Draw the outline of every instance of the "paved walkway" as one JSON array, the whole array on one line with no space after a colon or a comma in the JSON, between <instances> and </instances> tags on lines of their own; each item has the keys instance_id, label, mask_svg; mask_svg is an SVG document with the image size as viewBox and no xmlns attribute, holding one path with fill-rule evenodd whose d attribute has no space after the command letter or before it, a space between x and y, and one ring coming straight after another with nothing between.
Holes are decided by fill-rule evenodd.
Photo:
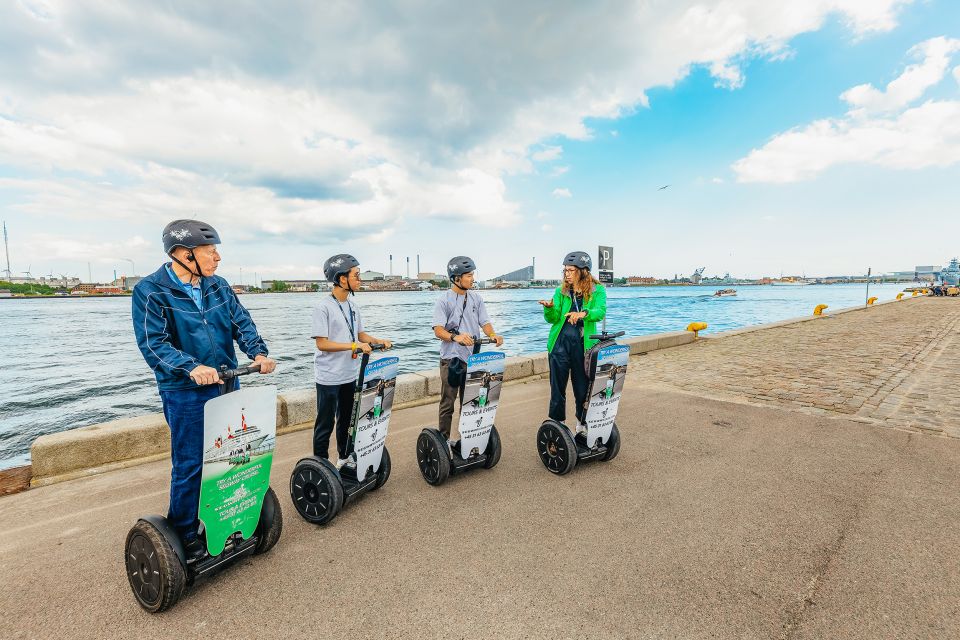
<instances>
[{"instance_id":1,"label":"paved walkway","mask_svg":"<svg viewBox=\"0 0 960 640\"><path fill-rule=\"evenodd\" d=\"M944 412L930 411L916 390L948 369L955 350L956 306L931 299L674 349L634 359L618 418L623 440L621 455L611 463L586 463L561 479L545 472L536 455L533 439L547 404L549 385L543 380L505 387L498 421L505 453L497 468L452 479L440 489L426 486L417 470L413 447L420 428L436 419L436 404L396 411L388 441L394 465L392 478L381 490L349 506L329 527L317 528L296 517L287 490L290 469L310 448L309 431L279 437L272 479L284 512L284 535L269 555L253 558L194 588L168 613L151 617L136 606L126 581L121 550L126 532L139 514L165 511L169 465L158 462L0 498L0 639L12 638L418 638L598 638L863 639L960 637L960 441L877 426L927 412L932 423L945 423ZM880 410L892 396L898 400L889 417L857 414ZM699 398L690 392L724 396L724 400Z\"/></svg>"},{"instance_id":2,"label":"paved walkway","mask_svg":"<svg viewBox=\"0 0 960 640\"><path fill-rule=\"evenodd\" d=\"M749 332L718 339L702 339L694 345L651 353L635 360L630 381L646 386L689 392L720 399L777 406L810 413L837 415L898 428L960 437L960 402L956 397L960 365L960 302L952 298L922 298L795 324Z\"/></svg>"}]
</instances>

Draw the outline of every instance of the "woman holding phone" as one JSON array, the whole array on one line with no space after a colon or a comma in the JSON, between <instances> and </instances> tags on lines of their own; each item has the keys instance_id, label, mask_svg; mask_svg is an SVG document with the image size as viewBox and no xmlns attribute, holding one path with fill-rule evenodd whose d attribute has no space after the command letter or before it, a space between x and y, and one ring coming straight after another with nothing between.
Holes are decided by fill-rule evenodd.
<instances>
[{"instance_id":1,"label":"woman holding phone","mask_svg":"<svg viewBox=\"0 0 960 640\"><path fill-rule=\"evenodd\" d=\"M583 422L585 411L584 405L589 389L584 363L585 352L597 342L588 337L596 333L596 324L606 316L606 289L591 275L592 261L587 252L575 251L566 255L563 262L563 282L555 291L552 300L540 300L545 321L551 325L548 341L551 395L548 417L564 424L566 415L566 389L568 379L572 379L577 421L575 434L585 429Z\"/></svg>"}]
</instances>

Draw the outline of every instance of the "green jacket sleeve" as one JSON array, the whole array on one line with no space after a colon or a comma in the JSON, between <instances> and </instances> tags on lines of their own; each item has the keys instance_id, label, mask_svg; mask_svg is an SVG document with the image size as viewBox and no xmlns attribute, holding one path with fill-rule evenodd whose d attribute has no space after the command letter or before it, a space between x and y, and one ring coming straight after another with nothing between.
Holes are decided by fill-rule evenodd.
<instances>
[{"instance_id":1,"label":"green jacket sleeve","mask_svg":"<svg viewBox=\"0 0 960 640\"><path fill-rule=\"evenodd\" d=\"M606 309L606 296L605 289L602 285L598 285L589 303L586 307L587 314L584 320L595 322L601 321L605 317Z\"/></svg>"},{"instance_id":2,"label":"green jacket sleeve","mask_svg":"<svg viewBox=\"0 0 960 640\"><path fill-rule=\"evenodd\" d=\"M551 325L557 323L560 318L560 308L561 302L558 287L555 291L553 297L553 307L543 307L543 314L545 321Z\"/></svg>"}]
</instances>

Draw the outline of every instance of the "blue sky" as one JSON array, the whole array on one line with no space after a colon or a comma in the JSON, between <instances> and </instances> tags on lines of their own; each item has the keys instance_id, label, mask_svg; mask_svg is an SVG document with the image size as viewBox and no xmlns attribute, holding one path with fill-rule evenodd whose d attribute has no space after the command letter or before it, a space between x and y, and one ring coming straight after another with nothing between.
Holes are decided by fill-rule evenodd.
<instances>
[{"instance_id":1,"label":"blue sky","mask_svg":"<svg viewBox=\"0 0 960 640\"><path fill-rule=\"evenodd\" d=\"M947 230L960 181L960 7L947 1L825 0L773 8L756 1L643 3L616 0L603 4L529 2L519 10L504 1L467 9L416 2L388 12L376 3L307 10L295 3L274 6L269 17L258 4L113 6L99 3L20 2L2 9L0 33L10 52L0 64L0 216L10 227L12 271L85 275L88 261L98 281L129 270L129 257L142 273L160 263L159 229L174 217L199 217L217 226L224 238L224 276L316 277L326 255L348 250L370 268L385 270L391 252L399 271L405 257L420 254L423 270L439 270L450 255L469 253L485 278L525 265L536 255L539 276L552 278L565 251L614 245L617 275L673 276L704 265L709 273L751 276L803 273L817 275L910 269L916 264L942 264L959 251Z\"/></svg>"}]
</instances>

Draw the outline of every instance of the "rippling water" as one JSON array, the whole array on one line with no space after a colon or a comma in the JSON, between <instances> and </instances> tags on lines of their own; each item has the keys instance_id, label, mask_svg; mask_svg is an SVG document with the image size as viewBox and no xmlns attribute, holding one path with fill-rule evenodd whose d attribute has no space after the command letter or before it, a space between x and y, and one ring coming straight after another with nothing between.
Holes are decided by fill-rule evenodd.
<instances>
[{"instance_id":1,"label":"rippling water","mask_svg":"<svg viewBox=\"0 0 960 640\"><path fill-rule=\"evenodd\" d=\"M159 410L160 404L153 377L139 353L132 332L129 297L80 299L0 300L0 469L29 462L29 445L39 435ZM824 303L835 309L864 303L864 284L799 287L739 286L737 298L710 298L716 287L660 287L608 290L608 328L636 335L683 329L690 321L706 321L712 332L810 314L815 304ZM277 384L281 391L312 386L311 310L319 294L266 294L241 297L280 364L276 375L249 378L251 384ZM362 293L356 297L369 333L394 340L404 373L437 366L438 345L430 327L436 292L405 293ZM549 290L526 289L482 292L496 330L506 336L504 350L509 356L546 350L547 333L537 300L551 296ZM871 295L892 299L902 287L893 285L871 286Z\"/></svg>"}]
</instances>

